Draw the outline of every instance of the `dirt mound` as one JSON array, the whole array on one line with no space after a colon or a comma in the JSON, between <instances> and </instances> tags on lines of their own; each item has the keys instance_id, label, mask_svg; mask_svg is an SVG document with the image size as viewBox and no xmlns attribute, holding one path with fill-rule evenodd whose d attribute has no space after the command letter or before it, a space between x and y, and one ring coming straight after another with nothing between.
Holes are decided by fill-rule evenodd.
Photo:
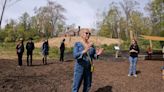
<instances>
[{"instance_id":1,"label":"dirt mound","mask_svg":"<svg viewBox=\"0 0 164 92\"><path fill-rule=\"evenodd\" d=\"M66 46L67 47L73 47L74 43L79 41L82 39L80 37L55 37L57 38L53 38L49 39L49 45L52 47L59 47L61 42L64 38L67 40L65 42ZM90 38L90 42L91 41L96 45L101 45L106 44L107 45L116 44L120 44L122 41L118 39L114 39L102 37L97 36L93 36ZM36 48L37 47L41 47L41 46L43 42L37 42L39 43L35 43Z\"/></svg>"},{"instance_id":2,"label":"dirt mound","mask_svg":"<svg viewBox=\"0 0 164 92\"><path fill-rule=\"evenodd\" d=\"M65 62L61 63L54 60L50 60L48 61L48 65L42 65L42 63L39 59L34 61L34 66L28 67L26 66L24 61L24 66L20 67L16 67L17 63L16 60L7 60L1 59L0 62L0 92L71 92L72 83L74 62L72 61ZM158 61L139 61L137 67L138 78L132 77L127 77L129 64L127 61L119 62L115 62L110 60L110 59L106 61L96 61L94 62L95 66L95 71L93 74L93 80L92 87L90 92L163 92L164 88L164 80L160 79L162 78L160 68L162 64L162 62ZM80 91L81 92L82 92L82 87L81 87Z\"/></svg>"}]
</instances>

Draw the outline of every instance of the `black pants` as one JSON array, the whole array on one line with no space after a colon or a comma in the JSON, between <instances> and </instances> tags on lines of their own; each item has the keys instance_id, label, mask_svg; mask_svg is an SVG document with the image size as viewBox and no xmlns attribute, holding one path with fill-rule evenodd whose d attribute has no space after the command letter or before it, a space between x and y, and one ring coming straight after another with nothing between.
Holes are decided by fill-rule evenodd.
<instances>
[{"instance_id":1,"label":"black pants","mask_svg":"<svg viewBox=\"0 0 164 92\"><path fill-rule=\"evenodd\" d=\"M30 66L33 64L32 63L32 53L27 53L27 66L31 65Z\"/></svg>"},{"instance_id":2,"label":"black pants","mask_svg":"<svg viewBox=\"0 0 164 92\"><path fill-rule=\"evenodd\" d=\"M18 65L21 66L22 66L22 58L23 54L21 53L16 54L18 55Z\"/></svg>"},{"instance_id":3,"label":"black pants","mask_svg":"<svg viewBox=\"0 0 164 92\"><path fill-rule=\"evenodd\" d=\"M64 50L60 50L60 61L62 61L63 63L64 59Z\"/></svg>"},{"instance_id":4,"label":"black pants","mask_svg":"<svg viewBox=\"0 0 164 92\"><path fill-rule=\"evenodd\" d=\"M44 65L47 64L47 55L44 55L42 59Z\"/></svg>"},{"instance_id":5,"label":"black pants","mask_svg":"<svg viewBox=\"0 0 164 92\"><path fill-rule=\"evenodd\" d=\"M147 51L148 60L151 60L152 58L152 53L148 53Z\"/></svg>"}]
</instances>

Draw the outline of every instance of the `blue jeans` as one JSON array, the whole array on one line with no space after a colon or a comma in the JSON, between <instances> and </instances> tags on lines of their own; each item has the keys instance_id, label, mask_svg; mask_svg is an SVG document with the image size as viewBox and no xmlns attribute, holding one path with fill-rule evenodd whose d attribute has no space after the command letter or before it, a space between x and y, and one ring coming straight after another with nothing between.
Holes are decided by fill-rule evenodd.
<instances>
[{"instance_id":1,"label":"blue jeans","mask_svg":"<svg viewBox=\"0 0 164 92\"><path fill-rule=\"evenodd\" d=\"M130 65L129 70L129 74L134 74L132 75L136 74L136 69L137 59L139 58L135 57L131 57L130 55L129 59Z\"/></svg>"},{"instance_id":2,"label":"blue jeans","mask_svg":"<svg viewBox=\"0 0 164 92\"><path fill-rule=\"evenodd\" d=\"M78 92L81 84L82 82L82 80L84 80L83 83L83 92L89 92L90 87L91 89L92 76L92 72L90 70L90 65L89 67L85 67L80 64L77 62L75 64L74 70L74 74L73 85L72 92Z\"/></svg>"}]
</instances>

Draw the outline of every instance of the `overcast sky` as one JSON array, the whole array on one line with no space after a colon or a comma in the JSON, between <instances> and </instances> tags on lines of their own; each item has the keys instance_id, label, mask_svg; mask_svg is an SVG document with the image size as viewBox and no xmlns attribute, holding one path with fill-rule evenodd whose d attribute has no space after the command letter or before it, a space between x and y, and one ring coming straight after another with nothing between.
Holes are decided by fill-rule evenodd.
<instances>
[{"instance_id":1,"label":"overcast sky","mask_svg":"<svg viewBox=\"0 0 164 92\"><path fill-rule=\"evenodd\" d=\"M53 0L51 1L55 1L63 6L66 10L66 11L65 15L67 19L66 22L69 25L74 23L75 24L78 26L79 25L82 27L93 27L95 26L96 16L97 11L99 11L99 13L105 11L107 11L109 7L109 4L113 1L117 2L121 2L123 0ZM36 7L45 6L47 4L47 0L20 0L20 1L15 3L13 2L8 2L2 23L3 27L6 24L8 19L13 19L18 20L21 15L25 12L29 13L31 17L33 14L34 16L34 8ZM143 13L144 10L143 9L148 2L150 2L150 0L137 0L140 4L140 9ZM2 5L4 2L4 0L0 0L0 15L2 10ZM17 1L15 0L7 0L10 1Z\"/></svg>"}]
</instances>

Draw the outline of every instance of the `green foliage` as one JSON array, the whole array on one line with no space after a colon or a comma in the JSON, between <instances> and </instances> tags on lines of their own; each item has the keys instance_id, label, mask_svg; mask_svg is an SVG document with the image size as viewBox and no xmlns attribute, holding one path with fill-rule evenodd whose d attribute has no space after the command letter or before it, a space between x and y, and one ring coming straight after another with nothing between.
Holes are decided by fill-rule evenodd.
<instances>
[{"instance_id":1,"label":"green foliage","mask_svg":"<svg viewBox=\"0 0 164 92\"><path fill-rule=\"evenodd\" d=\"M160 32L160 36L163 37L164 37L164 30ZM163 47L164 45L164 41L160 41L160 46Z\"/></svg>"},{"instance_id":2,"label":"green foliage","mask_svg":"<svg viewBox=\"0 0 164 92\"><path fill-rule=\"evenodd\" d=\"M5 31L1 30L0 33L0 42L2 42L6 39L4 38L7 37L7 33Z\"/></svg>"},{"instance_id":3,"label":"green foliage","mask_svg":"<svg viewBox=\"0 0 164 92\"><path fill-rule=\"evenodd\" d=\"M164 21L162 20L164 20L163 7L162 7L164 3L163 0L153 0L150 4L148 8L149 12L150 10L151 17L153 21L153 25L152 26L154 30L153 31L153 35L158 35L159 37L160 33L161 32L164 30L161 30L164 25Z\"/></svg>"},{"instance_id":4,"label":"green foliage","mask_svg":"<svg viewBox=\"0 0 164 92\"><path fill-rule=\"evenodd\" d=\"M153 41L153 49L156 49L154 50L158 49L157 50L160 49L161 49L160 41Z\"/></svg>"},{"instance_id":5,"label":"green foliage","mask_svg":"<svg viewBox=\"0 0 164 92\"><path fill-rule=\"evenodd\" d=\"M50 48L49 52L49 56L50 58L54 58L54 57L58 58L60 54L59 51L60 50L56 47L52 48Z\"/></svg>"},{"instance_id":6,"label":"green foliage","mask_svg":"<svg viewBox=\"0 0 164 92\"><path fill-rule=\"evenodd\" d=\"M103 48L105 53L114 53L115 52L114 48L115 44L113 44L109 46L105 44L106 45L102 45L101 48Z\"/></svg>"},{"instance_id":7,"label":"green foliage","mask_svg":"<svg viewBox=\"0 0 164 92\"><path fill-rule=\"evenodd\" d=\"M155 35L164 37L164 30L162 29L164 26L164 16L162 13L162 6L164 3L162 0L153 0L147 5L147 9L149 12L151 16L142 16L144 15L141 11L135 10L136 6L138 5L137 0L132 1L128 0L123 0L123 3L120 3L120 5L117 3L111 3L109 8L107 12L103 13L103 17L102 21L98 23L100 31L99 30L99 35L107 37L112 37L110 38L116 37L126 40L133 36L134 38L138 38L140 34L141 35L150 35L155 36ZM119 12L121 9L122 7L123 11L123 12ZM132 33L129 32L132 31ZM124 14L126 15L125 17Z\"/></svg>"},{"instance_id":8,"label":"green foliage","mask_svg":"<svg viewBox=\"0 0 164 92\"><path fill-rule=\"evenodd\" d=\"M7 42L12 42L12 39L10 37L6 37L4 41Z\"/></svg>"},{"instance_id":9,"label":"green foliage","mask_svg":"<svg viewBox=\"0 0 164 92\"><path fill-rule=\"evenodd\" d=\"M103 25L102 24L101 29L99 33L100 36L108 37L112 37L111 36L110 30L108 25Z\"/></svg>"},{"instance_id":10,"label":"green foliage","mask_svg":"<svg viewBox=\"0 0 164 92\"><path fill-rule=\"evenodd\" d=\"M2 55L2 54L6 56L15 56L16 58L16 43L10 42L6 42L4 43L0 43L0 55ZM49 54L48 57L52 59L60 58L59 57L60 54L59 53L59 48L55 47L51 48L50 46ZM33 52L34 57L33 55L34 59L41 59L42 57L41 48L35 48ZM24 55L24 59L26 56L26 50L25 48ZM25 42L24 45L25 47Z\"/></svg>"},{"instance_id":11,"label":"green foliage","mask_svg":"<svg viewBox=\"0 0 164 92\"><path fill-rule=\"evenodd\" d=\"M104 18L102 23L100 27L100 31L99 34L100 36L111 37L118 38L119 32L118 34L118 29L116 28L120 27L118 25L119 15L119 11L118 7L114 4L112 4L108 12L103 16Z\"/></svg>"},{"instance_id":12,"label":"green foliage","mask_svg":"<svg viewBox=\"0 0 164 92\"><path fill-rule=\"evenodd\" d=\"M138 42L138 44L140 48L141 49L145 51L147 50L148 46L150 46L150 44L149 40L139 39ZM161 49L160 42L161 41L152 41L153 47L154 50Z\"/></svg>"},{"instance_id":13,"label":"green foliage","mask_svg":"<svg viewBox=\"0 0 164 92\"><path fill-rule=\"evenodd\" d=\"M65 50L66 53L73 52L73 47L69 48L66 48L66 52Z\"/></svg>"},{"instance_id":14,"label":"green foliage","mask_svg":"<svg viewBox=\"0 0 164 92\"><path fill-rule=\"evenodd\" d=\"M131 43L130 40L124 40L123 44L121 44L121 49L128 50L129 50L129 47Z\"/></svg>"},{"instance_id":15,"label":"green foliage","mask_svg":"<svg viewBox=\"0 0 164 92\"><path fill-rule=\"evenodd\" d=\"M164 30L160 32L160 36L163 37L164 37Z\"/></svg>"},{"instance_id":16,"label":"green foliage","mask_svg":"<svg viewBox=\"0 0 164 92\"><path fill-rule=\"evenodd\" d=\"M4 42L6 43L0 43L0 49L4 49L2 50L7 51L14 50L15 52L16 44L12 42L13 43L9 42Z\"/></svg>"},{"instance_id":17,"label":"green foliage","mask_svg":"<svg viewBox=\"0 0 164 92\"><path fill-rule=\"evenodd\" d=\"M148 46L150 45L149 40L140 39L138 42L138 44L141 50L142 49L143 50L147 50Z\"/></svg>"},{"instance_id":18,"label":"green foliage","mask_svg":"<svg viewBox=\"0 0 164 92\"><path fill-rule=\"evenodd\" d=\"M35 39L33 40L38 40L42 37L46 37L47 38L55 36L57 36L59 32L60 32L64 31L65 25L65 16L62 14L65 12L65 8L61 5L56 2L51 1L47 1L48 4L45 6L38 8L40 9L35 9L35 13L37 14L31 17L27 12L23 13L19 19L19 20L17 23L16 21L11 19L5 27L4 29L0 30L0 41L3 42L14 42L18 40L19 38L23 38L25 40L29 39L29 37L31 37Z\"/></svg>"},{"instance_id":19,"label":"green foliage","mask_svg":"<svg viewBox=\"0 0 164 92\"><path fill-rule=\"evenodd\" d=\"M36 41L40 41L40 37L39 36L35 36L32 38Z\"/></svg>"},{"instance_id":20,"label":"green foliage","mask_svg":"<svg viewBox=\"0 0 164 92\"><path fill-rule=\"evenodd\" d=\"M143 51L146 51L149 45L150 45L149 40L139 39L138 40L138 44L139 48ZM131 44L131 41L129 40L126 41L125 40L123 44L121 44L121 49L126 50L128 50ZM152 41L153 47L153 49L161 49L160 42L161 41Z\"/></svg>"},{"instance_id":21,"label":"green foliage","mask_svg":"<svg viewBox=\"0 0 164 92\"><path fill-rule=\"evenodd\" d=\"M160 46L163 47L164 45L164 41L160 41Z\"/></svg>"}]
</instances>

